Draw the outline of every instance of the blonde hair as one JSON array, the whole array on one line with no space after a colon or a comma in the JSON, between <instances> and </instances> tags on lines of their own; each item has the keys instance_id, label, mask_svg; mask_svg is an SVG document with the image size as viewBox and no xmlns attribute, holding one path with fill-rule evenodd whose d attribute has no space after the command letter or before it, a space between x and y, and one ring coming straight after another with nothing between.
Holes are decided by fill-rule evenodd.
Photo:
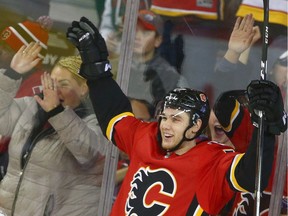
<instances>
[{"instance_id":1,"label":"blonde hair","mask_svg":"<svg viewBox=\"0 0 288 216\"><path fill-rule=\"evenodd\" d=\"M79 56L69 56L67 57L61 57L59 61L57 62L55 66L59 66L66 69L71 72L73 78L80 84L86 83L86 79L79 74L80 67L82 63L81 57Z\"/></svg>"}]
</instances>

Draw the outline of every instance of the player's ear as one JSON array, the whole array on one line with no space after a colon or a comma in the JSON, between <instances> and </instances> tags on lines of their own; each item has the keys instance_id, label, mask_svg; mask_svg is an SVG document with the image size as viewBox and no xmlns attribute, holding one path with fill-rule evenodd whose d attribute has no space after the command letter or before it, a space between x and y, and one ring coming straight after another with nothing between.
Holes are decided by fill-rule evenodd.
<instances>
[{"instance_id":1,"label":"player's ear","mask_svg":"<svg viewBox=\"0 0 288 216\"><path fill-rule=\"evenodd\" d=\"M187 137L185 138L192 139L195 135L200 129L202 125L202 121L201 119L197 119L194 125L187 130L185 136Z\"/></svg>"}]
</instances>

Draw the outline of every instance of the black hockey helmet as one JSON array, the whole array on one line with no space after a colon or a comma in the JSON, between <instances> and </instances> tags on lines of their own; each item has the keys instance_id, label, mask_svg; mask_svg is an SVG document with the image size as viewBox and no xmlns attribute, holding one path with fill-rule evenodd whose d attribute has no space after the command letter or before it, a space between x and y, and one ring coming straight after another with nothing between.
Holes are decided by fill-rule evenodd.
<instances>
[{"instance_id":1,"label":"black hockey helmet","mask_svg":"<svg viewBox=\"0 0 288 216\"><path fill-rule=\"evenodd\" d=\"M207 127L209 119L210 113L210 109L209 102L207 96L203 92L196 90L188 88L175 88L175 89L171 91L165 96L162 110L164 110L164 108L170 108L182 110L189 112L190 112L190 126L194 125L198 119L202 119L202 125L195 137L199 136L206 127Z\"/></svg>"}]
</instances>

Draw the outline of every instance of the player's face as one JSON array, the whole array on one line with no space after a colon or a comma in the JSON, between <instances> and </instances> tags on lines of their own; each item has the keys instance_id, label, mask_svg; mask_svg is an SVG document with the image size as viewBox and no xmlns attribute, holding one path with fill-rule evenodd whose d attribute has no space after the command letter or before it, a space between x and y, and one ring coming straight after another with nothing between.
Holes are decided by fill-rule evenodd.
<instances>
[{"instance_id":1,"label":"player's face","mask_svg":"<svg viewBox=\"0 0 288 216\"><path fill-rule=\"evenodd\" d=\"M173 148L178 144L179 144L183 137L184 133L184 132L189 125L189 118L190 118L189 114L183 111L169 108L165 108L161 115L162 121L161 119L160 125L160 129L162 140L162 148L168 150Z\"/></svg>"},{"instance_id":2,"label":"player's face","mask_svg":"<svg viewBox=\"0 0 288 216\"><path fill-rule=\"evenodd\" d=\"M64 68L58 66L54 67L54 68L51 73L51 77L52 79L56 79L59 98L63 106L68 106L72 108L72 109L75 108L80 105L81 101L81 97L85 95L86 94L85 90L84 85L80 85L72 76L71 72L68 70Z\"/></svg>"},{"instance_id":3,"label":"player's face","mask_svg":"<svg viewBox=\"0 0 288 216\"><path fill-rule=\"evenodd\" d=\"M220 143L222 143L233 147L233 145L229 139L224 132L218 120L213 111L211 111L209 119L209 129L211 136L211 140L216 141Z\"/></svg>"}]
</instances>

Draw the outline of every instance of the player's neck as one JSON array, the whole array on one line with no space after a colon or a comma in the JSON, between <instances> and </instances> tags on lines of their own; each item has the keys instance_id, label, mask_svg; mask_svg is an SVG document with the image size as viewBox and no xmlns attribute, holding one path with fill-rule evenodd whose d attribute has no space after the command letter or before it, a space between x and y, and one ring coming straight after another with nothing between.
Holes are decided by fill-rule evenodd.
<instances>
[{"instance_id":1,"label":"player's neck","mask_svg":"<svg viewBox=\"0 0 288 216\"><path fill-rule=\"evenodd\" d=\"M189 150L195 146L196 146L196 144L195 140L190 140L192 141L184 141L180 147L180 148L175 151L175 154L180 155L182 155L189 151Z\"/></svg>"}]
</instances>

